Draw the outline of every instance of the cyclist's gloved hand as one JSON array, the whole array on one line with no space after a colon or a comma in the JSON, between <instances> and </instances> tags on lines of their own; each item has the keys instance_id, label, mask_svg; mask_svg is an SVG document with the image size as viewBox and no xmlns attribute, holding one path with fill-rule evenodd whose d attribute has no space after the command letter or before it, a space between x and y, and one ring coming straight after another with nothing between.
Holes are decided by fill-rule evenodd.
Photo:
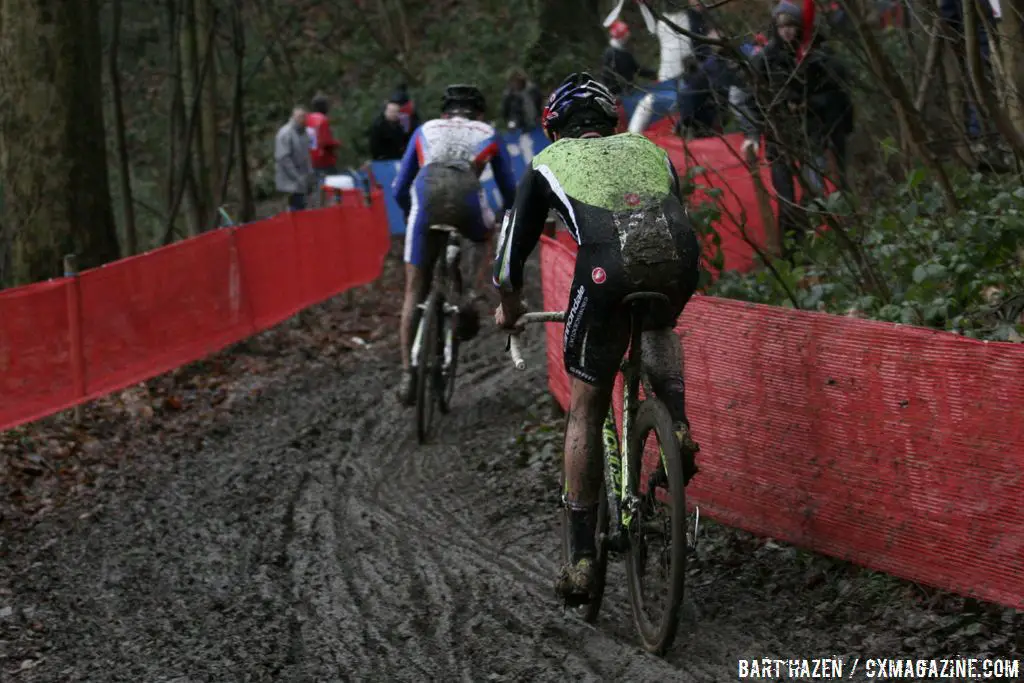
<instances>
[{"instance_id":1,"label":"cyclist's gloved hand","mask_svg":"<svg viewBox=\"0 0 1024 683\"><path fill-rule=\"evenodd\" d=\"M497 327L508 330L517 330L516 324L519 319L526 311L525 302L518 298L503 299L502 303L496 308L494 317Z\"/></svg>"}]
</instances>

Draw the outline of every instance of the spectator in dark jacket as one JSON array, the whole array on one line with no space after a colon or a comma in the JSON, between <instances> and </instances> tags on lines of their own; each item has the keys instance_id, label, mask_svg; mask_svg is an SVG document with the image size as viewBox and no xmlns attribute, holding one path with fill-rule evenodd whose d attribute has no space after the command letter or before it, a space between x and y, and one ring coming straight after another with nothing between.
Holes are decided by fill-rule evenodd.
<instances>
[{"instance_id":1,"label":"spectator in dark jacket","mask_svg":"<svg viewBox=\"0 0 1024 683\"><path fill-rule=\"evenodd\" d=\"M801 238L807 229L805 212L795 204L795 178L800 177L806 190L820 194L824 189L821 173L827 169L827 150L834 154L838 173L837 186L845 188L846 140L853 126L853 108L847 84L847 73L843 65L820 40L814 40L801 60L796 55L801 41L802 23L801 8L784 0L773 9L774 28L772 37L763 50L752 59L752 81L746 104L746 138L742 150L756 153L760 137L764 136L766 157L771 165L773 185L779 201L779 228L782 233Z\"/></svg>"},{"instance_id":2,"label":"spectator in dark jacket","mask_svg":"<svg viewBox=\"0 0 1024 683\"><path fill-rule=\"evenodd\" d=\"M389 101L382 112L376 118L370 128L369 137L371 156L372 160L398 160L402 158L411 135L404 127L401 120L401 104L394 101Z\"/></svg>"},{"instance_id":3,"label":"spectator in dark jacket","mask_svg":"<svg viewBox=\"0 0 1024 683\"><path fill-rule=\"evenodd\" d=\"M509 72L508 85L503 95L502 111L504 119L508 128L528 131L533 129L538 125L543 107L542 96L536 85L529 81L525 72L519 68L514 68Z\"/></svg>"},{"instance_id":4,"label":"spectator in dark jacket","mask_svg":"<svg viewBox=\"0 0 1024 683\"><path fill-rule=\"evenodd\" d=\"M721 56L721 48L717 46L706 46L713 48L701 58L702 53L696 52L687 57L684 63L684 74L678 96L679 122L680 132L689 131L696 137L708 137L721 133L730 112L730 92L742 84L737 67ZM713 28L706 35L712 38L719 38L719 33Z\"/></svg>"},{"instance_id":5,"label":"spectator in dark jacket","mask_svg":"<svg viewBox=\"0 0 1024 683\"><path fill-rule=\"evenodd\" d=\"M617 19L609 28L609 45L605 50L602 59L602 80L612 93L618 96L633 89L635 79L638 75L643 78L655 80L658 75L656 71L640 66L630 51L626 47L630 34L629 26L623 21Z\"/></svg>"}]
</instances>

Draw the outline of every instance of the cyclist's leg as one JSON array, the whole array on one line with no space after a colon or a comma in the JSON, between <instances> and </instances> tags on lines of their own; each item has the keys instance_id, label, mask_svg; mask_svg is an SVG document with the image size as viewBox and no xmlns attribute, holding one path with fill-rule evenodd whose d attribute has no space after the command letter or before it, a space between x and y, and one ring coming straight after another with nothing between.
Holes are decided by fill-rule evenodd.
<instances>
[{"instance_id":1,"label":"cyclist's leg","mask_svg":"<svg viewBox=\"0 0 1024 683\"><path fill-rule=\"evenodd\" d=\"M564 457L565 478L564 503L568 509L570 525L570 563L561 569L557 588L565 596L589 593L592 577L590 570L595 549L596 516L603 473L602 427L610 406L612 391L619 364L628 344L628 319L618 307L622 291L620 265L615 262L614 249L603 246L583 247L578 255L563 339L565 366L571 380L570 408L566 426Z\"/></svg>"},{"instance_id":2,"label":"cyclist's leg","mask_svg":"<svg viewBox=\"0 0 1024 683\"><path fill-rule=\"evenodd\" d=\"M398 392L400 400L407 405L412 402L415 394L414 376L411 370L411 348L420 316L418 305L424 301L430 290L432 267L439 252L437 235L431 235L429 229L431 219L427 204L427 169L423 169L414 181L411 193L411 208L407 224L404 256L406 276L406 284L400 323L400 344L403 373Z\"/></svg>"}]
</instances>

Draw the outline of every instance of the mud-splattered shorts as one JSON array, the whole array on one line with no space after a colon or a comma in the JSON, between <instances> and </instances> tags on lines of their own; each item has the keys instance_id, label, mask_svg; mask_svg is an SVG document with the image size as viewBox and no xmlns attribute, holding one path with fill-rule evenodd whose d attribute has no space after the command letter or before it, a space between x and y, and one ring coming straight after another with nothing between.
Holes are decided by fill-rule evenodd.
<instances>
[{"instance_id":1,"label":"mud-splattered shorts","mask_svg":"<svg viewBox=\"0 0 1024 683\"><path fill-rule=\"evenodd\" d=\"M584 239L577 256L564 333L563 346L565 367L569 374L591 384L605 386L612 383L629 342L629 312L621 303L624 297L639 290L663 293L669 298L669 305L654 305L644 322L644 330L671 329L697 287L700 267L699 243L685 211L673 196L659 203L619 213L597 210L588 211L583 225ZM596 241L587 240L592 235L597 235Z\"/></svg>"},{"instance_id":2,"label":"mud-splattered shorts","mask_svg":"<svg viewBox=\"0 0 1024 683\"><path fill-rule=\"evenodd\" d=\"M430 225L443 224L454 226L466 238L475 242L485 242L493 227L494 217L485 197L476 173L468 166L431 163L421 169L414 180L411 190L411 209L407 221L404 258L405 262L418 267L429 267L439 250L443 248L448 236L435 232L431 236Z\"/></svg>"}]
</instances>

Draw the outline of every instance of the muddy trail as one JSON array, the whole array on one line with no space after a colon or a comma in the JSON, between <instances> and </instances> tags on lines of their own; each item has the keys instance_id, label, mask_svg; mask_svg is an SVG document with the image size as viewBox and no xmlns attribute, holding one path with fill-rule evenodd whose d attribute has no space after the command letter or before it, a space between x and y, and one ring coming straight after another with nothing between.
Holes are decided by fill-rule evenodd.
<instances>
[{"instance_id":1,"label":"muddy trail","mask_svg":"<svg viewBox=\"0 0 1024 683\"><path fill-rule=\"evenodd\" d=\"M673 650L661 659L640 651L632 625L621 566L612 566L602 616L593 627L559 606L551 588L558 557L557 480L562 419L546 394L543 339L538 330L527 338L527 371L514 371L503 350L504 338L488 326L463 352L457 394L433 445L416 444L412 411L398 406L391 390L398 379L396 349L389 341L353 350L340 361L309 355L302 372L288 372L264 391L235 403L224 419L190 428L186 438L165 439L154 429L130 436L116 473L87 497L72 497L48 515L4 532L4 592L0 595L1 679L13 681L165 682L234 681L736 681L738 658L934 656L1021 656L1020 614L907 584L721 527L710 526L689 577L694 599ZM395 296L379 305L398 310Z\"/></svg>"}]
</instances>

